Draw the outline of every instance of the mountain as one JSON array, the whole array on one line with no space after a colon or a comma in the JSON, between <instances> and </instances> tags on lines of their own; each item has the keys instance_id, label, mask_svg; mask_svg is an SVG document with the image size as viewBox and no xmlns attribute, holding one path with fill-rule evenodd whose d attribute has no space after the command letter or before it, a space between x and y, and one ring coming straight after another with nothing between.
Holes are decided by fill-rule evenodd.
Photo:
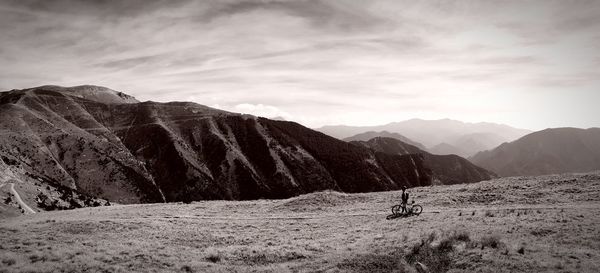
<instances>
[{"instance_id":1,"label":"mountain","mask_svg":"<svg viewBox=\"0 0 600 273\"><path fill-rule=\"evenodd\" d=\"M66 88L55 86L43 86L34 88L0 92L0 183L19 180L19 185L30 187L32 193L40 192L35 200L39 203L48 196L56 196L52 189L63 189L63 197L72 195L66 189L120 203L131 203L185 201L215 199L234 199L283 198L305 193L329 189L346 192L367 192L399 189L402 185L419 186L431 184L430 172L421 159L405 155L392 155L353 145L312 130L293 122L280 121L228 112L193 103L181 102L139 102L130 96L104 87L84 86Z\"/></svg>"},{"instance_id":2,"label":"mountain","mask_svg":"<svg viewBox=\"0 0 600 273\"><path fill-rule=\"evenodd\" d=\"M408 155L414 158L422 158L425 165L429 167L432 171L433 180L439 183L448 184L469 183L492 179L497 176L494 173L473 164L467 160L457 155L436 155L423 151L417 147L393 138L376 137L367 141L353 141L352 144L359 146L370 148L374 150L394 155Z\"/></svg>"},{"instance_id":3,"label":"mountain","mask_svg":"<svg viewBox=\"0 0 600 273\"><path fill-rule=\"evenodd\" d=\"M490 149L495 147L499 144L517 139L532 132L528 130L514 128L506 125L491 123L467 123L450 119L432 120L412 119L406 121L390 123L385 125L360 127L361 126L326 126L316 129L316 130L337 138L342 139L369 131L386 131L400 134L410 139L418 142L430 148L442 143L446 143L458 148L459 153L465 155L471 155L478 151ZM471 146L474 142L476 146Z\"/></svg>"},{"instance_id":4,"label":"mountain","mask_svg":"<svg viewBox=\"0 0 600 273\"><path fill-rule=\"evenodd\" d=\"M470 157L478 152L492 149L507 141L508 140L494 133L472 133L463 135L449 143L444 142L434 146L427 150L434 154L443 155L454 154L463 157Z\"/></svg>"},{"instance_id":5,"label":"mountain","mask_svg":"<svg viewBox=\"0 0 600 273\"><path fill-rule=\"evenodd\" d=\"M343 139L343 140L348 142L353 141L367 141L373 138L380 137L392 138L397 139L407 144L418 147L419 149L424 150L426 149L424 145L408 138L400 134L396 133L391 133L387 131L376 132L374 131L370 131L363 133L359 134Z\"/></svg>"},{"instance_id":6,"label":"mountain","mask_svg":"<svg viewBox=\"0 0 600 273\"><path fill-rule=\"evenodd\" d=\"M460 148L459 148L455 146L444 142L437 145L427 150L430 152L434 154L441 155L449 155L451 154L463 156L466 152Z\"/></svg>"},{"instance_id":7,"label":"mountain","mask_svg":"<svg viewBox=\"0 0 600 273\"><path fill-rule=\"evenodd\" d=\"M584 172L600 169L600 128L581 129L573 128L555 128L532 133L510 143L505 143L490 151L481 152L470 158L471 162L493 171L502 176L535 175L575 172Z\"/></svg>"}]
</instances>

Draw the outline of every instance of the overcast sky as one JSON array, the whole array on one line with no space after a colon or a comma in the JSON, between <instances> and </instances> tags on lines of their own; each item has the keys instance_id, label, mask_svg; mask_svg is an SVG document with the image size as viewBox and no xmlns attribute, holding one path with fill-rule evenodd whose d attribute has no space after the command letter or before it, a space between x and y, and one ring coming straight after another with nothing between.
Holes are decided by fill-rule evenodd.
<instances>
[{"instance_id":1,"label":"overcast sky","mask_svg":"<svg viewBox=\"0 0 600 273\"><path fill-rule=\"evenodd\" d=\"M0 91L49 84L69 86L85 84L101 85L130 94L141 100L166 101L191 101L232 111L249 113L268 117L279 116L313 127L329 124L374 125L414 118L434 119L449 118L472 122L483 121L496 122L529 129L566 126L585 127L600 126L600 1L416 1L412 0L366 1L358 0L318 1L34 1L0 1Z\"/></svg>"}]
</instances>

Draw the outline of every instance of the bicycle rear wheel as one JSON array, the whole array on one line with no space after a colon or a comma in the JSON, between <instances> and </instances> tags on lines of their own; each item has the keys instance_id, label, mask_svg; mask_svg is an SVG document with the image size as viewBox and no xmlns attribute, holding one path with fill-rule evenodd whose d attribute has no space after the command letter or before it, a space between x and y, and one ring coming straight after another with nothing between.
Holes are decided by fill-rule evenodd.
<instances>
[{"instance_id":1,"label":"bicycle rear wheel","mask_svg":"<svg viewBox=\"0 0 600 273\"><path fill-rule=\"evenodd\" d=\"M392 213L395 215L397 215L401 213L402 212L402 208L401 205L396 205L392 207Z\"/></svg>"},{"instance_id":2,"label":"bicycle rear wheel","mask_svg":"<svg viewBox=\"0 0 600 273\"><path fill-rule=\"evenodd\" d=\"M411 209L412 214L417 215L419 215L422 211L423 210L422 206L418 205L413 205Z\"/></svg>"}]
</instances>

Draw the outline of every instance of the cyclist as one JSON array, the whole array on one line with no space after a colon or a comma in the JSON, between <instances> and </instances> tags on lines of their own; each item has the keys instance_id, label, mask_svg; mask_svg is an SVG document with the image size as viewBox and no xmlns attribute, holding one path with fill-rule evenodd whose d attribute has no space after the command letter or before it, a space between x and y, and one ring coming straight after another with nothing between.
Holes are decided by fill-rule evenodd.
<instances>
[{"instance_id":1,"label":"cyclist","mask_svg":"<svg viewBox=\"0 0 600 273\"><path fill-rule=\"evenodd\" d=\"M405 191L407 190L406 186L402 186L401 202L402 212L402 213L406 213L408 212L407 208L407 204L409 199L409 193Z\"/></svg>"}]
</instances>

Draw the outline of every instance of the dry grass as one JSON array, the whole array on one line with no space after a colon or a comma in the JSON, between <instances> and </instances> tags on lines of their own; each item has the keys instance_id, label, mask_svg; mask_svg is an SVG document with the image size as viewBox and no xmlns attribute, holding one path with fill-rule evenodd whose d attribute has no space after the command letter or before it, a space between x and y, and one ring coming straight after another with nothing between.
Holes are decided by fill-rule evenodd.
<instances>
[{"instance_id":1,"label":"dry grass","mask_svg":"<svg viewBox=\"0 0 600 273\"><path fill-rule=\"evenodd\" d=\"M412 189L411 193L425 209L421 216L386 220L390 208L398 198L399 192L388 192L364 194L317 193L286 200L262 200L237 202L215 201L186 204L156 204L103 207L43 213L6 219L0 222L0 272L299 272L416 272L417 261L433 272L600 272L600 231L598 227L600 203L600 175L577 175L578 180L570 182L573 176L551 176L538 179L513 178L468 185L444 186ZM489 204L483 204L473 195L495 193ZM568 199L555 193L571 192ZM528 195L542 196L535 200L527 199ZM586 191L573 191L584 185ZM486 212L494 213L494 217L486 217Z\"/></svg>"}]
</instances>

